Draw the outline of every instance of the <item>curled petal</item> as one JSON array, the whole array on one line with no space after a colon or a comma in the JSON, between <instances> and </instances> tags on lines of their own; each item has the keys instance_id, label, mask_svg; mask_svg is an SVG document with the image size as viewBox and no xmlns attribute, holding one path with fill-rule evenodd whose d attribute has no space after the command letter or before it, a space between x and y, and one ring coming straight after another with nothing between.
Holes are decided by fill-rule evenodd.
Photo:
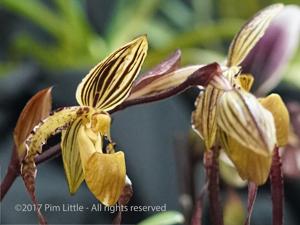
<instances>
[{"instance_id":1,"label":"curled petal","mask_svg":"<svg viewBox=\"0 0 300 225\"><path fill-rule=\"evenodd\" d=\"M123 152L119 152L112 154L104 154L96 152L89 158L86 164L85 171L85 179L88 186L91 191L99 201L105 205L110 206L116 204L121 194L125 184L126 171L124 154Z\"/></svg>"},{"instance_id":2,"label":"curled petal","mask_svg":"<svg viewBox=\"0 0 300 225\"><path fill-rule=\"evenodd\" d=\"M17 147L18 153L20 160L22 160L24 156L25 150L24 142L34 127L35 126L50 113L52 100L51 95L52 88L47 88L42 90L37 93L28 101L26 105L23 109L18 119L16 126L14 130L14 140Z\"/></svg>"},{"instance_id":3,"label":"curled petal","mask_svg":"<svg viewBox=\"0 0 300 225\"><path fill-rule=\"evenodd\" d=\"M235 90L224 92L219 102L217 109L217 123L221 129L241 144L255 152L266 156L271 155L276 143L276 133L274 121L272 114L261 105L253 95L245 91L235 89Z\"/></svg>"},{"instance_id":4,"label":"curled petal","mask_svg":"<svg viewBox=\"0 0 300 225\"><path fill-rule=\"evenodd\" d=\"M217 89L210 85L208 85L205 91L199 95L195 103L196 108L192 115L192 126L193 128L205 142L206 149L210 149L214 145L216 137L217 132L217 128L216 111L219 100L223 93L222 89Z\"/></svg>"},{"instance_id":5,"label":"curled petal","mask_svg":"<svg viewBox=\"0 0 300 225\"><path fill-rule=\"evenodd\" d=\"M246 57L251 50L262 37L263 36L271 21L280 11L284 6L281 4L274 4L264 9L259 12L243 26L241 30L237 34L232 41L229 49L227 66L231 66L238 66Z\"/></svg>"},{"instance_id":6,"label":"curled petal","mask_svg":"<svg viewBox=\"0 0 300 225\"><path fill-rule=\"evenodd\" d=\"M81 122L82 120L80 117L73 122L67 130L62 132L61 144L62 156L65 172L67 179L70 193L73 194L75 193L84 179L84 176L81 161L78 143L77 142L78 131L82 124Z\"/></svg>"},{"instance_id":7,"label":"curled petal","mask_svg":"<svg viewBox=\"0 0 300 225\"><path fill-rule=\"evenodd\" d=\"M260 103L268 110L271 112L274 118L275 122L276 130L277 144L279 147L284 146L288 143L289 131L289 126L290 122L289 117L289 113L283 101L279 95L277 94L272 94L264 98L260 99Z\"/></svg>"},{"instance_id":8,"label":"curled petal","mask_svg":"<svg viewBox=\"0 0 300 225\"><path fill-rule=\"evenodd\" d=\"M235 166L241 178L245 180L251 181L258 185L261 185L265 183L269 175L272 159L272 155L267 155L258 153L249 148L246 147L224 132L222 130L220 133L221 144L228 156L231 160ZM263 151L265 150L260 150Z\"/></svg>"},{"instance_id":9,"label":"curled petal","mask_svg":"<svg viewBox=\"0 0 300 225\"><path fill-rule=\"evenodd\" d=\"M108 111L114 108L121 103L130 93L132 85L140 70L148 49L148 44L146 36L140 36L117 50L93 68L77 87L76 96L78 103L82 106L91 106L104 111Z\"/></svg>"}]
</instances>

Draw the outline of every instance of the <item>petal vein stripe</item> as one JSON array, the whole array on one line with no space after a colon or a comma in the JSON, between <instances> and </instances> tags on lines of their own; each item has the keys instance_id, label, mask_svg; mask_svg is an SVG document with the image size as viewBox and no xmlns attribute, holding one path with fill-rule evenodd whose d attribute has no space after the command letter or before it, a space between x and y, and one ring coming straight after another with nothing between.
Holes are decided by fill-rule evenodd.
<instances>
[{"instance_id":1,"label":"petal vein stripe","mask_svg":"<svg viewBox=\"0 0 300 225\"><path fill-rule=\"evenodd\" d=\"M117 50L93 68L89 73L82 81L79 85L76 92L76 99L81 106L90 106L104 111L108 111L114 108L118 105L122 103L129 94L133 83L139 72L146 56L148 46L146 36L141 36Z\"/></svg>"},{"instance_id":2,"label":"petal vein stripe","mask_svg":"<svg viewBox=\"0 0 300 225\"><path fill-rule=\"evenodd\" d=\"M280 11L284 6L281 4L274 4L259 12L251 19L246 23L234 38L230 46L228 54L228 59L227 66L238 66L245 58L251 50L261 38L264 34L268 27L271 21Z\"/></svg>"}]
</instances>

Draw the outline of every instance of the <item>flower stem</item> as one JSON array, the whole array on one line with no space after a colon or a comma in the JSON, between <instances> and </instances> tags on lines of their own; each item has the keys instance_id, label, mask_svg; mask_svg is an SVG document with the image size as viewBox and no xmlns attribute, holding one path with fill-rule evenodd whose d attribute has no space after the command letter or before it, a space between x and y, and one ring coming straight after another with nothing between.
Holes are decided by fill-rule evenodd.
<instances>
[{"instance_id":1,"label":"flower stem","mask_svg":"<svg viewBox=\"0 0 300 225\"><path fill-rule=\"evenodd\" d=\"M14 145L11 158L6 175L1 183L0 189L1 195L0 201L2 201L8 191L14 182L16 178L20 175L20 164L15 145ZM48 150L43 152L42 154L37 156L35 160L36 164L39 164L43 162L56 157L60 155L61 153L60 144L58 144L54 146L49 148Z\"/></svg>"},{"instance_id":2,"label":"flower stem","mask_svg":"<svg viewBox=\"0 0 300 225\"><path fill-rule=\"evenodd\" d=\"M1 184L0 188L1 196L0 201L2 201L2 200L19 174L20 169L20 165L17 153L16 147L14 144L11 157L9 165L5 176Z\"/></svg>"},{"instance_id":3,"label":"flower stem","mask_svg":"<svg viewBox=\"0 0 300 225\"><path fill-rule=\"evenodd\" d=\"M113 225L120 225L122 220L122 211L120 211L122 210L118 211L112 222Z\"/></svg>"},{"instance_id":4,"label":"flower stem","mask_svg":"<svg viewBox=\"0 0 300 225\"><path fill-rule=\"evenodd\" d=\"M270 175L271 183L272 206L273 224L274 225L283 225L283 197L284 195L283 184L282 167L281 160L278 147L276 147L274 151Z\"/></svg>"},{"instance_id":5,"label":"flower stem","mask_svg":"<svg viewBox=\"0 0 300 225\"><path fill-rule=\"evenodd\" d=\"M201 225L202 223L203 206L204 198L207 192L207 188L208 184L206 182L202 189L198 198L196 201L196 202L192 218L191 223L191 225Z\"/></svg>"},{"instance_id":6,"label":"flower stem","mask_svg":"<svg viewBox=\"0 0 300 225\"><path fill-rule=\"evenodd\" d=\"M255 183L251 182L249 182L248 187L248 205L247 207L248 213L245 223L245 225L250 225L250 221L253 210L254 205L257 194L257 185Z\"/></svg>"},{"instance_id":7,"label":"flower stem","mask_svg":"<svg viewBox=\"0 0 300 225\"><path fill-rule=\"evenodd\" d=\"M216 147L213 149L205 152L204 159L204 164L206 168L206 173L208 184L209 207L211 219L213 225L223 225L223 214L221 205L219 197L219 179L218 162L219 148Z\"/></svg>"}]
</instances>

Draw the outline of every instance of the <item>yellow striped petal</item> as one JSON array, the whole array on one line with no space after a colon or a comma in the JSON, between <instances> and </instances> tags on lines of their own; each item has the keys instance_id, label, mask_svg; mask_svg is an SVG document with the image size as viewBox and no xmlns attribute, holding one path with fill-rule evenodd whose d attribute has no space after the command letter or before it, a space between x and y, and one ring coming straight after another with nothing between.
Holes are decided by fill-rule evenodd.
<instances>
[{"instance_id":1,"label":"yellow striped petal","mask_svg":"<svg viewBox=\"0 0 300 225\"><path fill-rule=\"evenodd\" d=\"M272 114L261 105L256 98L256 97L246 91L233 89L235 90L225 92L220 99L217 109L217 122L219 127L225 132L241 144L259 154L266 155L271 155L276 143L275 125Z\"/></svg>"},{"instance_id":2,"label":"yellow striped petal","mask_svg":"<svg viewBox=\"0 0 300 225\"><path fill-rule=\"evenodd\" d=\"M141 68L141 66L146 56L148 47L146 36L142 36L125 45L117 50L93 68L85 77L78 86L76 93L76 99L81 106L90 106L104 111L108 111L114 108L122 102L129 95L133 82L137 76Z\"/></svg>"},{"instance_id":3,"label":"yellow striped petal","mask_svg":"<svg viewBox=\"0 0 300 225\"><path fill-rule=\"evenodd\" d=\"M49 116L42 121L36 126L35 126L25 142L26 154L25 158L36 154L41 153L42 146L50 136L54 135L60 132L65 129L67 129L71 122L80 117L88 114L92 110L88 107L65 107L52 112Z\"/></svg>"},{"instance_id":4,"label":"yellow striped petal","mask_svg":"<svg viewBox=\"0 0 300 225\"><path fill-rule=\"evenodd\" d=\"M289 131L289 123L290 125L289 113L283 101L279 95L277 94L272 94L268 96L259 100L262 105L268 110L271 112L274 118L275 122L276 129L277 145L281 147L286 145L288 141Z\"/></svg>"},{"instance_id":5,"label":"yellow striped petal","mask_svg":"<svg viewBox=\"0 0 300 225\"><path fill-rule=\"evenodd\" d=\"M36 202L35 193L35 179L37 171L35 160L35 156L42 151L42 146L50 136L62 131L62 130L67 129L71 122L80 117L86 115L91 110L87 107L71 107L67 108L62 108L53 112L45 119L35 126L33 130L28 137L25 142L26 153L24 159L21 164L21 175L24 181L26 187L33 201Z\"/></svg>"},{"instance_id":6,"label":"yellow striped petal","mask_svg":"<svg viewBox=\"0 0 300 225\"><path fill-rule=\"evenodd\" d=\"M99 201L105 205L110 206L116 204L122 192L123 188L125 184L126 172L124 153L123 152L119 152L112 154L103 154L96 151L89 159L85 167L85 179L88 186L90 190Z\"/></svg>"},{"instance_id":7,"label":"yellow striped petal","mask_svg":"<svg viewBox=\"0 0 300 225\"><path fill-rule=\"evenodd\" d=\"M79 129L82 125L82 120L83 119L79 118L73 122L67 130L62 132L61 145L62 152L62 156L65 172L67 179L70 193L73 194L75 193L84 179L84 176L81 161L79 149L77 139Z\"/></svg>"},{"instance_id":8,"label":"yellow striped petal","mask_svg":"<svg viewBox=\"0 0 300 225\"><path fill-rule=\"evenodd\" d=\"M208 85L205 91L199 95L195 103L196 107L195 111L192 114L192 126L193 128L205 142L206 149L210 149L214 145L216 137L217 129L216 110L218 102L223 93L223 91L212 86Z\"/></svg>"},{"instance_id":9,"label":"yellow striped petal","mask_svg":"<svg viewBox=\"0 0 300 225\"><path fill-rule=\"evenodd\" d=\"M257 151L253 151L253 149L250 149L241 144L227 134L221 130L220 135L221 144L224 149L226 153L233 163L242 179L254 182L258 185L261 185L265 183L268 177L270 171L272 158L272 154L266 155L258 153L256 152L261 152L265 150Z\"/></svg>"},{"instance_id":10,"label":"yellow striped petal","mask_svg":"<svg viewBox=\"0 0 300 225\"><path fill-rule=\"evenodd\" d=\"M236 35L231 43L229 50L228 56L228 60L227 64L230 68L230 66L238 66L246 57L251 50L261 38L263 36L271 21L280 11L283 7L283 4L274 4L264 9L256 14L253 18L248 21Z\"/></svg>"}]
</instances>

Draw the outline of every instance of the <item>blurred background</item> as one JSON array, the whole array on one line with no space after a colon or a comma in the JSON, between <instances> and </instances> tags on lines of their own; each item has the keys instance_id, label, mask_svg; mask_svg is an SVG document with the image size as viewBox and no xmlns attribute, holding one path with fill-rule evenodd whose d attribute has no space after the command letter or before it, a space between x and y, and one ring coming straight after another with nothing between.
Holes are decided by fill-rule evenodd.
<instances>
[{"instance_id":1,"label":"blurred background","mask_svg":"<svg viewBox=\"0 0 300 225\"><path fill-rule=\"evenodd\" d=\"M11 153L13 140L13 130L20 112L31 96L41 89L53 85L53 108L76 105L75 92L77 85L89 70L93 66L111 52L140 34L147 34L151 46L143 68L145 72L178 48L182 49L182 65L224 62L230 42L245 21L261 9L277 1L269 0L120 0L0 0L0 150L1 178L5 174ZM180 95L160 102L137 106L113 114L112 136L118 147L126 152L127 172L133 183L134 195L129 205L166 206L167 210L175 210L190 218L195 198L203 185L204 175L201 157L201 143L190 127L190 117L198 90L190 90ZM300 171L299 137L300 123L300 51L298 46L300 26L299 11L295 11L298 16L279 19L285 23L279 27L281 36L277 33L262 42L259 49L266 49L262 58L254 60L250 57L245 64L246 72L252 72L257 79L254 89L260 95L273 91L280 93L290 107L294 130L294 144L289 146L285 164L295 166L291 169L287 166L285 185L285 220L288 225L300 224ZM79 203L88 206L97 202L84 183L74 196L69 195L61 159L60 157L39 166L37 180L37 194L40 204L62 204ZM35 213L15 212L14 205L31 203L21 180L19 177L1 203L1 224L32 224L37 222ZM221 182L223 202L225 206L226 225L240 225L245 217L247 190L243 185L235 189L224 173L224 178ZM84 212L82 213L44 212L48 222L52 224L101 224L110 223L115 214L107 212ZM252 221L253 225L271 225L271 204L269 184L265 184L259 191ZM128 212L123 214L123 224L136 224L156 212ZM300 4L299 0L283 0L285 4ZM209 224L209 218L205 209L205 224Z\"/></svg>"}]
</instances>

